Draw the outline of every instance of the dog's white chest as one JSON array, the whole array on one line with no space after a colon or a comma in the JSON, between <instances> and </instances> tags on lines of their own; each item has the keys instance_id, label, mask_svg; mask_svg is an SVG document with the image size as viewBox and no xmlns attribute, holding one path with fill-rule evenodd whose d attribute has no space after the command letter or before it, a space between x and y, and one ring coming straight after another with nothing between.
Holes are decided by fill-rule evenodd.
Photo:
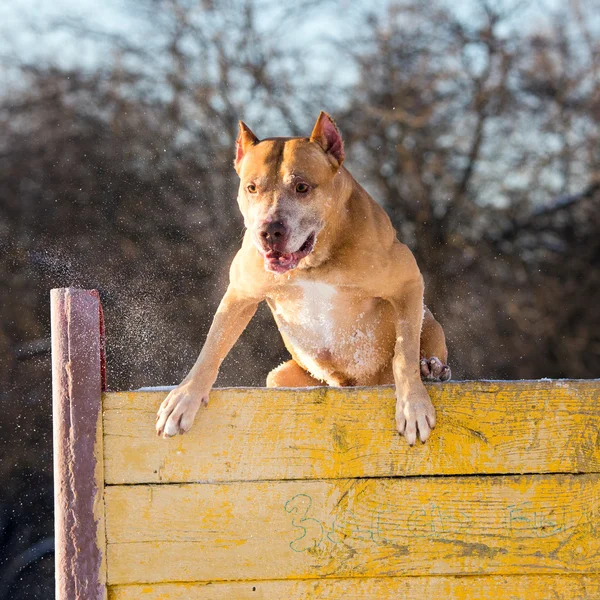
<instances>
[{"instance_id":1,"label":"dog's white chest","mask_svg":"<svg viewBox=\"0 0 600 600\"><path fill-rule=\"evenodd\" d=\"M305 281L299 283L303 298L296 305L294 318L295 324L301 328L311 332L314 337L319 340L321 346L330 347L334 345L336 329L335 318L335 300L338 292L335 287L325 283Z\"/></svg>"},{"instance_id":2,"label":"dog's white chest","mask_svg":"<svg viewBox=\"0 0 600 600\"><path fill-rule=\"evenodd\" d=\"M339 334L338 319L336 308L339 293L336 287L326 283L307 281L299 281L293 288L288 296L278 298L275 303L274 313L280 327L296 346L305 347L315 352L325 349L331 349L336 343L336 334Z\"/></svg>"},{"instance_id":3,"label":"dog's white chest","mask_svg":"<svg viewBox=\"0 0 600 600\"><path fill-rule=\"evenodd\" d=\"M302 281L295 284L288 293L275 299L272 308L281 332L293 347L297 356L305 367L316 377L323 380L328 380L331 369L355 378L374 372L381 366L381 359L377 351L377 337L376 333L377 321L369 311L370 302L358 300L341 288L325 283L309 281Z\"/></svg>"}]
</instances>

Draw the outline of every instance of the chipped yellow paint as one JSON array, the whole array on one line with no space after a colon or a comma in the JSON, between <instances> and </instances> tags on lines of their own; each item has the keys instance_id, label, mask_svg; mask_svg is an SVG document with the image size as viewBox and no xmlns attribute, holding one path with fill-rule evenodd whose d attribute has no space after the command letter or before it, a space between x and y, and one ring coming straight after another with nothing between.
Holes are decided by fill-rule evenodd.
<instances>
[{"instance_id":1,"label":"chipped yellow paint","mask_svg":"<svg viewBox=\"0 0 600 600\"><path fill-rule=\"evenodd\" d=\"M598 474L577 475L547 475L328 480L167 485L109 486L105 489L109 585L137 583L248 580L451 575L509 575L551 573L600 573L600 482Z\"/></svg>"},{"instance_id":2,"label":"chipped yellow paint","mask_svg":"<svg viewBox=\"0 0 600 600\"><path fill-rule=\"evenodd\" d=\"M118 586L109 588L109 600L305 600L309 599L328 600L395 600L421 598L432 599L481 600L487 598L502 600L594 600L600 597L600 576L533 575L529 576L407 577L368 578L280 581L258 581L202 584L165 584Z\"/></svg>"},{"instance_id":3,"label":"chipped yellow paint","mask_svg":"<svg viewBox=\"0 0 600 600\"><path fill-rule=\"evenodd\" d=\"M121 392L104 394L105 478L108 484L131 483L184 482L370 477L417 475L598 472L600 465L600 381L459 382L427 387L438 413L438 424L429 443L410 448L394 430L394 391L390 388L316 388L308 390L223 389L212 392L209 406L200 410L191 433L168 440L157 439L154 432L155 413L166 393Z\"/></svg>"}]
</instances>

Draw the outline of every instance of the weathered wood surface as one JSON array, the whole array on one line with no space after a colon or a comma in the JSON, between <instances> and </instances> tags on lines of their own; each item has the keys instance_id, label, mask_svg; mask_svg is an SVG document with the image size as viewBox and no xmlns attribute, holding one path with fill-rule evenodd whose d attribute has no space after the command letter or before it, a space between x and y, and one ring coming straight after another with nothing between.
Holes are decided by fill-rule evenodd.
<instances>
[{"instance_id":1,"label":"weathered wood surface","mask_svg":"<svg viewBox=\"0 0 600 600\"><path fill-rule=\"evenodd\" d=\"M600 573L600 475L548 475L416 478L169 485L110 486L105 489L108 554L108 584L225 580L302 579L329 577L371 577L415 575L570 573Z\"/></svg>"},{"instance_id":2,"label":"weathered wood surface","mask_svg":"<svg viewBox=\"0 0 600 600\"><path fill-rule=\"evenodd\" d=\"M428 387L438 415L438 424L429 443L410 448L394 429L394 395L391 388L315 388L307 390L223 389L212 392L208 408L199 410L192 432L163 441L154 434L155 413L166 392L125 392L104 394L105 475L106 483L203 482L422 475L578 472L599 472L600 463L600 382L588 381L458 382Z\"/></svg>"},{"instance_id":3,"label":"weathered wood surface","mask_svg":"<svg viewBox=\"0 0 600 600\"><path fill-rule=\"evenodd\" d=\"M109 600L306 600L311 598L321 600L393 600L419 598L429 599L480 600L487 598L503 600L594 600L600 597L600 576L594 575L520 575L514 576L417 577L402 577L275 581L259 581L219 583L133 585L109 587Z\"/></svg>"},{"instance_id":4,"label":"weathered wood surface","mask_svg":"<svg viewBox=\"0 0 600 600\"><path fill-rule=\"evenodd\" d=\"M105 540L103 491L104 485L101 406L102 374L101 310L98 293L94 290L68 289L52 289L51 298L53 417L55 532L56 600L102 600L106 597Z\"/></svg>"}]
</instances>

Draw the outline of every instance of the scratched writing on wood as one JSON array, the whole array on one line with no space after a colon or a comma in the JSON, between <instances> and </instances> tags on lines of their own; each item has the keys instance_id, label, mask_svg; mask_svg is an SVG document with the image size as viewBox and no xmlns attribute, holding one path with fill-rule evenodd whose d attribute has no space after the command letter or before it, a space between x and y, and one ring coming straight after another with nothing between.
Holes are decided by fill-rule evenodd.
<instances>
[{"instance_id":1,"label":"scratched writing on wood","mask_svg":"<svg viewBox=\"0 0 600 600\"><path fill-rule=\"evenodd\" d=\"M558 534L567 529L566 507L561 507L558 513L554 512L549 513L544 511L536 510L531 502L525 502L506 507L508 528L514 536L522 533L526 535L533 533L539 537L546 537Z\"/></svg>"},{"instance_id":2,"label":"scratched writing on wood","mask_svg":"<svg viewBox=\"0 0 600 600\"><path fill-rule=\"evenodd\" d=\"M304 552L316 549L322 549L351 540L359 540L380 544L393 543L405 538L422 538L441 539L468 533L473 525L473 518L459 508L441 507L433 502L411 511L399 511L397 507L389 505L359 506L356 510L346 509L335 512L327 522L314 517L313 498L307 494L297 494L288 500L283 507L291 516L291 522L298 534L288 545L296 552ZM562 506L558 512L552 509L543 510L528 501L504 506L500 511L498 523L494 530L495 535L508 535L512 537L547 537L559 534L569 528L578 527L582 522L591 525L592 515L582 514L576 522L567 520L567 509Z\"/></svg>"}]
</instances>

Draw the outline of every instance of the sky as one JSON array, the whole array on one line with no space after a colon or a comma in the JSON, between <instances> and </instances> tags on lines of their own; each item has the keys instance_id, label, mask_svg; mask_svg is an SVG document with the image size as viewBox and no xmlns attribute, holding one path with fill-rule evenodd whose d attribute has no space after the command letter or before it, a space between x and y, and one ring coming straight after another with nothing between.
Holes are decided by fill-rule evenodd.
<instances>
[{"instance_id":1,"label":"sky","mask_svg":"<svg viewBox=\"0 0 600 600\"><path fill-rule=\"evenodd\" d=\"M65 21L80 23L86 27L101 32L123 34L132 38L143 35L143 19L135 16L137 0L0 0L0 58L5 66L17 54L34 58L51 57L55 61L67 64L72 61L83 65L96 63L103 58L99 41L79 39L58 24ZM360 10L365 7L384 12L389 0L337 0L312 13L308 19L297 18L285 28L283 17L296 2L271 2L264 0L266 8L265 15L260 19L266 24L280 22L285 30L284 43L301 47L309 40L316 44L322 36L343 40L348 29L359 26ZM529 0L531 7L518 26L543 22L544 14L558 7L563 0ZM468 19L473 0L446 0L455 11ZM213 0L217 6L220 0Z\"/></svg>"},{"instance_id":2,"label":"sky","mask_svg":"<svg viewBox=\"0 0 600 600\"><path fill-rule=\"evenodd\" d=\"M148 35L156 35L151 25L152 17L142 7L144 0L0 0L0 94L3 87L18 89L20 73L16 67L25 58L28 63L49 62L64 67L79 66L94 68L104 61L113 62L115 49L104 42L101 35L77 35L78 28L109 35L121 35L134 45ZM331 75L331 60L323 60L323 53L319 52L326 40L330 49L332 41L342 41L349 36L359 13L366 6L384 11L388 1L377 0L373 3L353 0L334 0L312 10L311 15L292 13L289 7L297 3L278 0L255 0L265 7L264 14L258 14L257 25L273 31L280 36L279 43L305 54L304 58L310 66L310 74L316 80L325 82ZM336 69L334 75L338 84L350 83L357 75L355 65L348 61ZM235 5L236 0L211 0L216 7L221 2ZM200 5L204 0L197 0Z\"/></svg>"},{"instance_id":3,"label":"sky","mask_svg":"<svg viewBox=\"0 0 600 600\"><path fill-rule=\"evenodd\" d=\"M134 19L126 9L126 4L131 4L130 0L6 0L0 3L0 54L10 57L15 54L35 57L50 56L57 60L72 61L83 63L94 63L99 59L98 44L74 39L73 34L56 25L61 21L79 21L96 30L131 35L138 29Z\"/></svg>"}]
</instances>

